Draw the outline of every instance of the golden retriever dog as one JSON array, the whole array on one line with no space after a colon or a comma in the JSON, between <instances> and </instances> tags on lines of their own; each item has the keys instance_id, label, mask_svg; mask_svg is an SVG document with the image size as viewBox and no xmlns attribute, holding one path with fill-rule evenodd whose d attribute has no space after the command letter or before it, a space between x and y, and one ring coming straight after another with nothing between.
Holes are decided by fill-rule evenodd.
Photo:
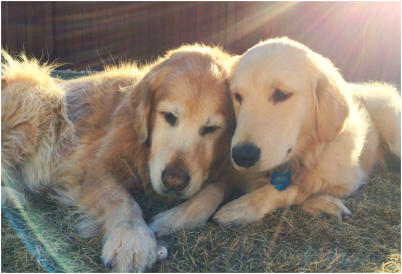
<instances>
[{"instance_id":1,"label":"golden retriever dog","mask_svg":"<svg viewBox=\"0 0 402 274\"><path fill-rule=\"evenodd\" d=\"M63 149L63 144L67 144L73 140L73 126L67 117L64 92L56 83L55 79L48 77L53 66L41 66L36 59L29 59L23 54L15 61L6 51L2 51L2 71L1 118L2 124L1 128L2 144L2 170L14 173L13 167L23 167L19 172L23 178L28 179L26 186L31 189L38 188L40 183L48 183L51 177L49 172Z\"/></svg>"},{"instance_id":2,"label":"golden retriever dog","mask_svg":"<svg viewBox=\"0 0 402 274\"><path fill-rule=\"evenodd\" d=\"M40 65L36 59L28 59L24 54L14 60L6 51L2 51L2 61L1 128L1 145L2 155L1 159L2 177L2 182L10 182L10 177L24 185L28 190L37 190L51 181L51 174L55 167L61 154L73 142L74 130L73 125L67 117L64 93L53 78L48 77L53 66ZM3 185L2 190L2 205L8 204L13 205L17 200L20 205L25 201L21 193L15 190L19 185Z\"/></svg>"},{"instance_id":3,"label":"golden retriever dog","mask_svg":"<svg viewBox=\"0 0 402 274\"><path fill-rule=\"evenodd\" d=\"M323 212L335 215L351 213L341 199L357 190L371 171L377 160L381 158L383 147L400 157L400 130L401 114L400 97L396 89L388 84L380 83L354 84L346 82L330 61L301 44L286 38L277 38L264 41L251 48L240 57L234 57L230 79L230 84L237 121L237 125L231 144L232 161L237 170L264 179L268 171L273 172L271 177L265 185L227 204L218 211L214 218L220 223L226 224L231 223L239 224L255 222L273 210L299 203L306 211L313 213Z\"/></svg>"},{"instance_id":4,"label":"golden retriever dog","mask_svg":"<svg viewBox=\"0 0 402 274\"><path fill-rule=\"evenodd\" d=\"M197 45L190 45L171 51L153 63L138 69L132 65L109 69L105 72L73 80L55 81L48 75L42 80L54 83L64 94L67 117L74 127L74 143L56 160L57 164L51 171L51 184L56 190L55 196L61 202L76 207L83 215L77 227L82 236L92 236L102 232L103 237L102 258L105 264L113 266L113 271L143 271L157 260L157 245L154 233L162 235L184 227L192 227L204 223L215 211L223 199L225 182L222 178L222 173L230 164L230 138L234 130L234 113L226 78L225 61L230 57L220 49ZM132 194L147 188L149 183L158 194L165 195L171 194L189 200L178 206L156 215L150 227L144 221L141 209ZM23 104L14 115L24 117L26 110ZM8 118L2 114L2 122L8 124ZM32 78L35 72L19 78ZM3 88L2 99L8 91ZM24 92L19 101L29 94ZM14 128L22 133L25 128ZM9 73L5 69L3 77ZM13 158L13 151L8 154Z\"/></svg>"}]
</instances>

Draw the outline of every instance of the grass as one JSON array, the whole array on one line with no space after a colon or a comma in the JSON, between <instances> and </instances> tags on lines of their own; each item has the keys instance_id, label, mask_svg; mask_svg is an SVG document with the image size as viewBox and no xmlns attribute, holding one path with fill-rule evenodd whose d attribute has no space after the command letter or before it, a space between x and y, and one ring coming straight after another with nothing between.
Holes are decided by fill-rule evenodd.
<instances>
[{"instance_id":1,"label":"grass","mask_svg":"<svg viewBox=\"0 0 402 274\"><path fill-rule=\"evenodd\" d=\"M353 214L340 219L324 215L314 217L295 207L275 211L256 224L238 227L223 227L211 222L198 229L184 230L162 238L170 251L167 259L154 265L150 272L401 272L401 183L399 159L392 159L387 162L389 167L376 171L365 184L353 195L344 201ZM3 208L1 223L1 262L2 272L107 272L100 259L100 237L85 239L80 238L74 233L73 224L77 216L73 215L69 209L59 207L42 193L35 196L28 196L28 204L23 212L10 208ZM147 220L159 209L144 199L140 202Z\"/></svg>"},{"instance_id":2,"label":"grass","mask_svg":"<svg viewBox=\"0 0 402 274\"><path fill-rule=\"evenodd\" d=\"M184 230L162 238L169 248L169 259L156 264L150 271L155 272L401 272L400 205L400 171L378 171L359 191L345 201L353 214L342 219L322 215L314 218L295 207L279 210L265 217L263 221L252 225L237 227L223 227L210 222L201 228L190 230ZM3 212L2 219L2 272L42 272L54 270L73 272L106 272L99 258L100 250L100 238L82 239L74 234L72 224L77 216L69 215L68 209L61 209L48 199L30 197L29 213L30 227L21 225L20 234L24 233L36 246L33 252L41 255L42 266L23 244ZM6 210L15 217L22 216L14 208ZM21 219L13 222L23 223ZM149 203L144 208L150 207Z\"/></svg>"}]
</instances>

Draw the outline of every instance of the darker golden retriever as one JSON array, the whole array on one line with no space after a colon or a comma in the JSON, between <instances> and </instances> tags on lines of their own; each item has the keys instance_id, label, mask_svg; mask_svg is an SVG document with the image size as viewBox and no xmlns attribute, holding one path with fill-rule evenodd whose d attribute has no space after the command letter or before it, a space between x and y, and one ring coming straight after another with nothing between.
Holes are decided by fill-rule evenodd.
<instances>
[{"instance_id":1,"label":"darker golden retriever","mask_svg":"<svg viewBox=\"0 0 402 274\"><path fill-rule=\"evenodd\" d=\"M190 45L171 51L153 63L141 68L131 65L109 68L104 72L74 80L62 81L49 77L51 68L39 65L37 61L28 59L16 60L4 53L2 77L2 160L3 168L22 175L22 179L29 188L34 189L41 185L50 185L56 189L56 198L61 202L77 207L84 216L78 226L79 232L86 237L103 233L102 258L105 264L113 264L115 272L142 271L153 264L157 257L157 246L154 233L164 234L182 227L192 227L203 223L213 214L223 198L224 181L220 179L229 155L230 137L234 129L234 117L224 64L230 56L219 49L198 45ZM129 192L146 188L149 182L157 193L164 195L171 194L190 200L155 217L150 227L144 222L141 209ZM217 182L204 186L205 182Z\"/></svg>"}]
</instances>

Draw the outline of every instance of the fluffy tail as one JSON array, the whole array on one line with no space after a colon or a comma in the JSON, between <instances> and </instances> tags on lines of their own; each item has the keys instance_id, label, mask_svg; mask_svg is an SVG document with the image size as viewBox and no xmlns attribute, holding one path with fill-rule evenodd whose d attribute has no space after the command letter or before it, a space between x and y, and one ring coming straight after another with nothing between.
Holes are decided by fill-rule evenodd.
<instances>
[{"instance_id":1,"label":"fluffy tail","mask_svg":"<svg viewBox=\"0 0 402 274\"><path fill-rule=\"evenodd\" d=\"M361 90L360 96L369 113L371 119L374 123L383 141L391 152L400 158L401 154L401 98L400 94L396 88L388 84L382 83L368 83L370 84L365 84Z\"/></svg>"}]
</instances>

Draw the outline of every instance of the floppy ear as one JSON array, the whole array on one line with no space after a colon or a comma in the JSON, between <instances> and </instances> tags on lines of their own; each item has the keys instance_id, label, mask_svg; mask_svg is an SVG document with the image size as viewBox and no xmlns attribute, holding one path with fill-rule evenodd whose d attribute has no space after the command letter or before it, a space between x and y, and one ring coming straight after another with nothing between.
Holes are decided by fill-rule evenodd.
<instances>
[{"instance_id":1,"label":"floppy ear","mask_svg":"<svg viewBox=\"0 0 402 274\"><path fill-rule=\"evenodd\" d=\"M340 90L339 86L333 78L326 75L321 75L320 79L317 82L315 92L316 97L317 125L317 139L324 142L333 140L340 132L349 113L349 108L345 97Z\"/></svg>"},{"instance_id":2,"label":"floppy ear","mask_svg":"<svg viewBox=\"0 0 402 274\"><path fill-rule=\"evenodd\" d=\"M162 62L152 67L148 73L141 79L139 83L129 89L131 89L129 97L129 107L132 114L134 131L136 132L137 138L138 143L143 144L148 140L150 119L152 108L155 91L163 82L170 70L166 62Z\"/></svg>"}]
</instances>

